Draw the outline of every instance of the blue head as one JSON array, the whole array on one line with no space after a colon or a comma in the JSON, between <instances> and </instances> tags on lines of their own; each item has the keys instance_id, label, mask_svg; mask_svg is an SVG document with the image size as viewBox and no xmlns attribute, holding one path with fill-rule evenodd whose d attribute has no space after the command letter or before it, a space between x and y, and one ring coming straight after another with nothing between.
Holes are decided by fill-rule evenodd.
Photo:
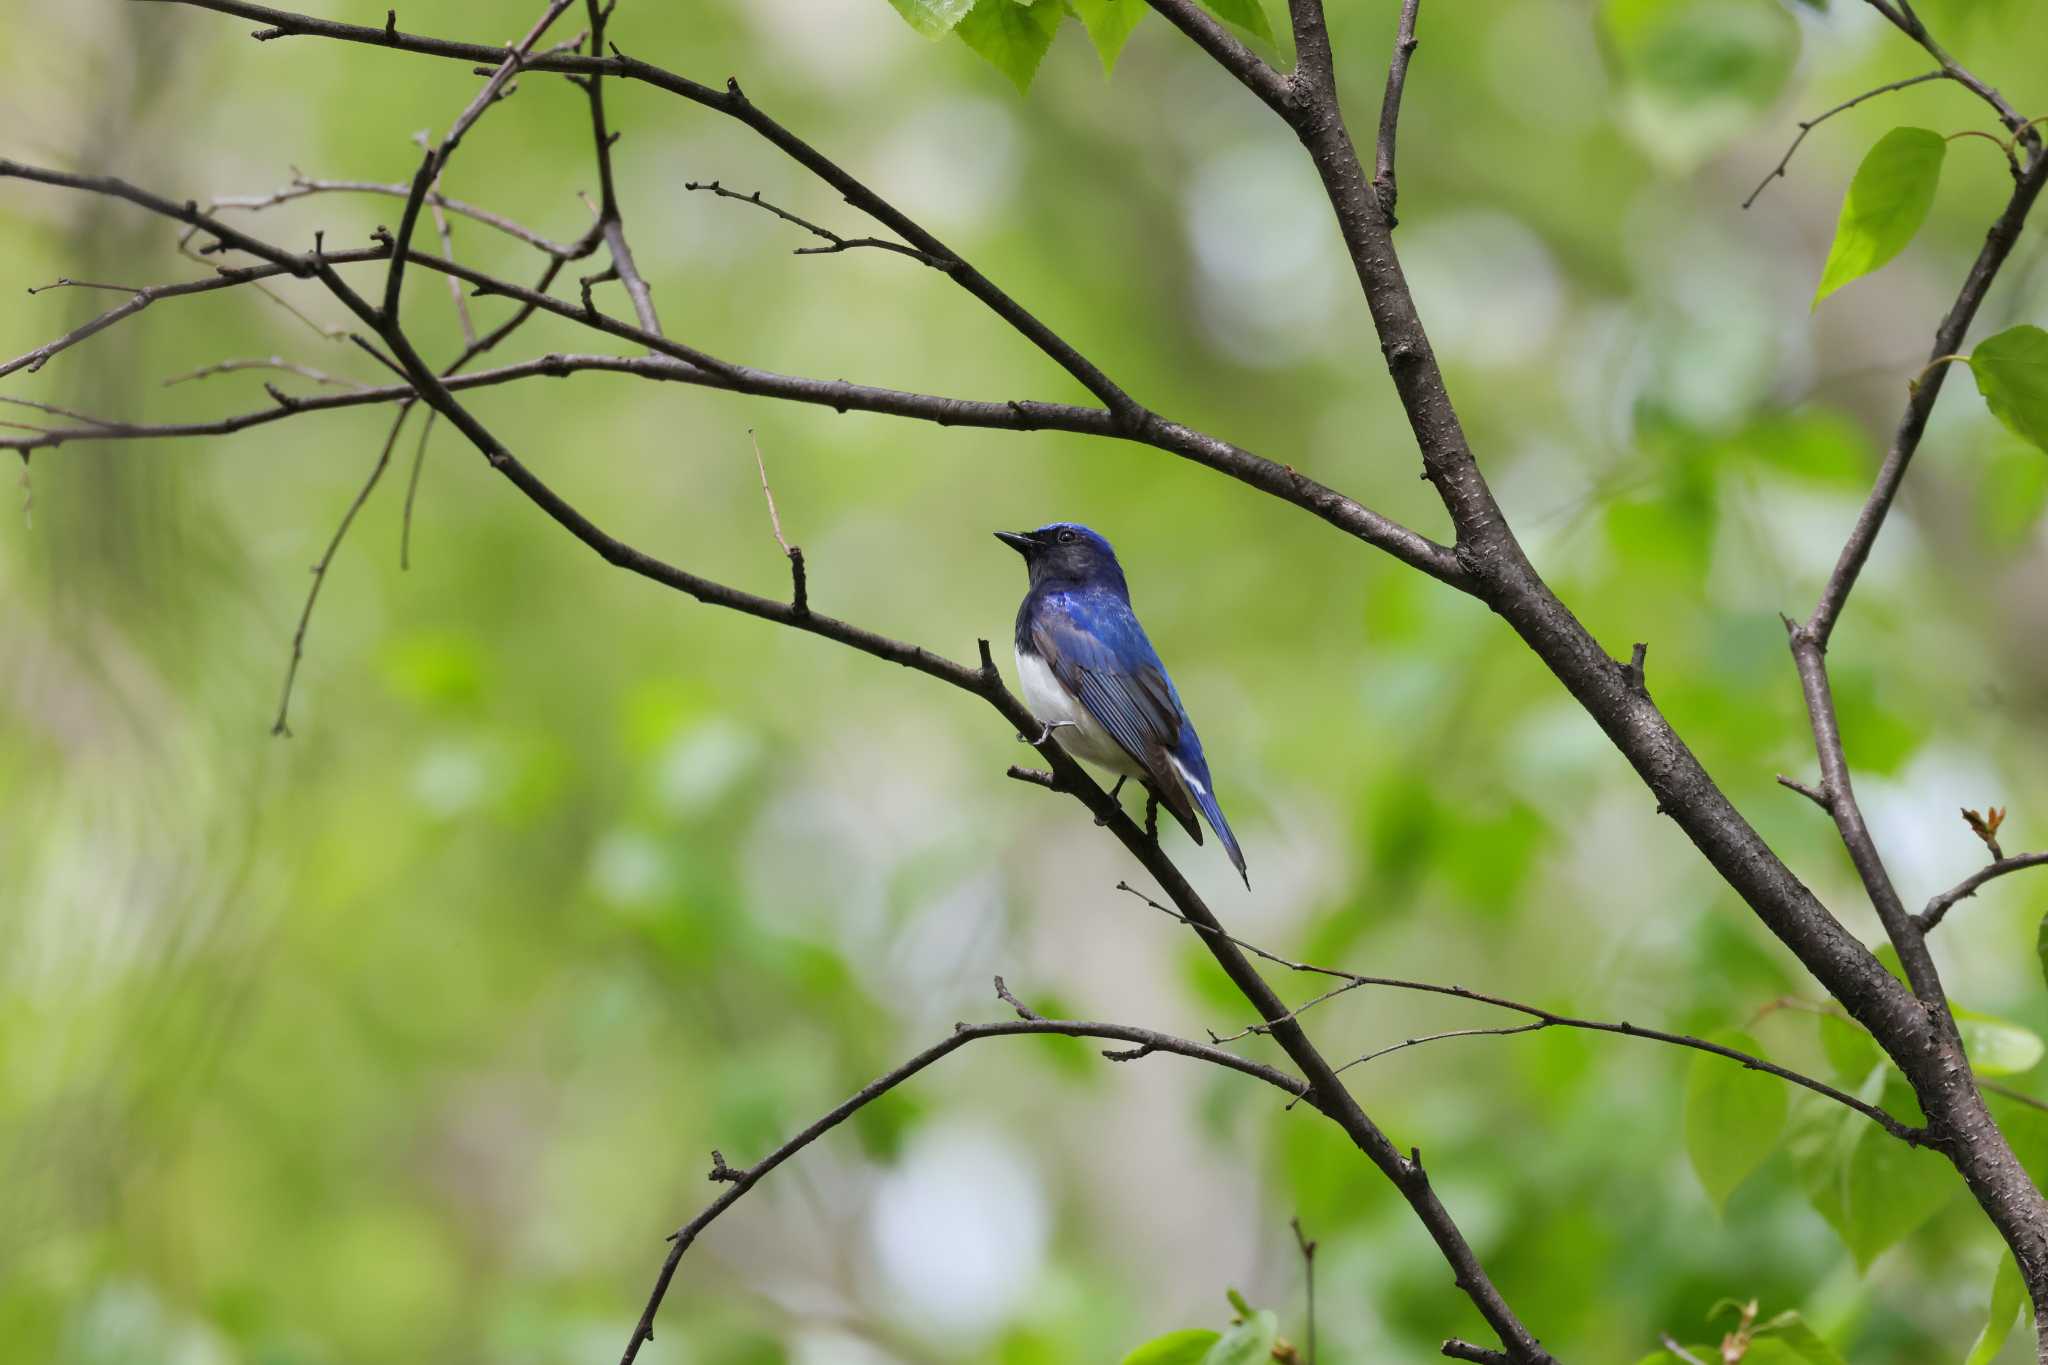
<instances>
[{"instance_id":1,"label":"blue head","mask_svg":"<svg viewBox=\"0 0 2048 1365\"><path fill-rule=\"evenodd\" d=\"M996 537L1018 551L1026 561L1032 589L1108 587L1127 594L1125 578L1110 543L1095 531L1076 523L1055 522L1029 532L996 532Z\"/></svg>"}]
</instances>

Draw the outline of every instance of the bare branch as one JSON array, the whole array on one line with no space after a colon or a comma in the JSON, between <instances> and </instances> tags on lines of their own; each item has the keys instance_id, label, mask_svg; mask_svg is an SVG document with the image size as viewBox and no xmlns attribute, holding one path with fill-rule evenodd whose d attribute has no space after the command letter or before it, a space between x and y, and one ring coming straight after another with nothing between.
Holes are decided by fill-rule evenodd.
<instances>
[{"instance_id":1,"label":"bare branch","mask_svg":"<svg viewBox=\"0 0 2048 1365\"><path fill-rule=\"evenodd\" d=\"M2048 865L2048 852L2038 852L2010 856L1997 860L1965 879L1954 887L1934 897L1915 918L1920 932L1924 934L1937 926L1956 903L1975 894L1980 887L1997 878L2032 867Z\"/></svg>"},{"instance_id":2,"label":"bare branch","mask_svg":"<svg viewBox=\"0 0 2048 1365\"><path fill-rule=\"evenodd\" d=\"M1936 40L1908 3L1896 3L1892 0L1868 0L1872 7L1924 49L1938 62L1944 75L1969 90L1993 109L2005 126L2038 155L2042 148L2041 140L2026 118L2013 108L1998 91L1955 62Z\"/></svg>"},{"instance_id":3,"label":"bare branch","mask_svg":"<svg viewBox=\"0 0 2048 1365\"><path fill-rule=\"evenodd\" d=\"M507 91L508 82L519 72L528 53L573 0L552 0L523 39L507 50L483 87L459 115L438 146L429 148L416 173L403 208L386 279L381 315L389 320L397 317L407 254L423 202L471 126Z\"/></svg>"},{"instance_id":4,"label":"bare branch","mask_svg":"<svg viewBox=\"0 0 2048 1365\"><path fill-rule=\"evenodd\" d=\"M226 373L254 370L273 370L291 373L319 384L361 392L370 387L353 380L335 377L317 369L273 355L265 358L235 359L217 362L165 379L162 383L165 388Z\"/></svg>"},{"instance_id":5,"label":"bare branch","mask_svg":"<svg viewBox=\"0 0 2048 1365\"><path fill-rule=\"evenodd\" d=\"M1902 1124L1884 1109L1819 1080L1745 1052L1698 1037L1634 1025L1627 1021L1613 1022L1575 1017L1465 986L1368 975L1288 959L1240 939L1232 938L1233 946L1293 971L1335 978L1340 983L1287 1012L1290 1021L1333 998L1363 987L1377 987L1450 997L1519 1013L1535 1021L1527 1025L1499 1028L1460 1029L1405 1040L1347 1063L1340 1071L1408 1047L1452 1037L1514 1034L1558 1027L1632 1037L1716 1055L1806 1089L1860 1113L1910 1145L1928 1145L1928 1131ZM1206 929L1122 881L1116 886L1163 914L1206 933ZM1250 1035L1270 1035L1274 1021L1268 1019L1227 1035L1211 1034L1211 1041L1221 1046Z\"/></svg>"},{"instance_id":6,"label":"bare branch","mask_svg":"<svg viewBox=\"0 0 2048 1365\"><path fill-rule=\"evenodd\" d=\"M1307 1342L1307 1365L1317 1365L1317 1334L1314 1260L1319 1243L1307 1238L1297 1215L1289 1220L1303 1262L1306 1298Z\"/></svg>"},{"instance_id":7,"label":"bare branch","mask_svg":"<svg viewBox=\"0 0 2048 1365\"><path fill-rule=\"evenodd\" d=\"M705 191L720 197L756 206L782 220L797 226L826 242L827 246L794 249L797 255L829 254L863 247L879 249L904 255L929 267L943 270L948 262L900 243L878 238L847 238L765 200L759 191L743 194L725 187L717 180L707 182L685 181L683 188L687 191Z\"/></svg>"},{"instance_id":8,"label":"bare branch","mask_svg":"<svg viewBox=\"0 0 2048 1365\"><path fill-rule=\"evenodd\" d=\"M1389 228L1395 224L1396 185L1395 160L1398 120L1410 58L1418 43L1415 32L1419 0L1402 0L1397 36L1382 103L1376 147L1374 186Z\"/></svg>"},{"instance_id":9,"label":"bare branch","mask_svg":"<svg viewBox=\"0 0 2048 1365\"><path fill-rule=\"evenodd\" d=\"M1748 210L1774 179L1784 178L1790 161L1810 132L1821 123L1872 98L1929 81L1946 78L1947 73L1941 69L1875 87L1832 107L1808 120L1800 121L1797 125L1799 131L1774 169L1767 174L1740 206Z\"/></svg>"},{"instance_id":10,"label":"bare branch","mask_svg":"<svg viewBox=\"0 0 2048 1365\"><path fill-rule=\"evenodd\" d=\"M328 193L361 193L405 199L411 191L409 185L358 180L308 178L295 174L288 187L265 195L215 197L208 205L210 214L226 210L258 211L303 197ZM436 189L428 192L424 201L434 209L468 218L511 236L551 256L568 259L587 253L576 245L555 242L505 216L467 202L448 197Z\"/></svg>"},{"instance_id":11,"label":"bare branch","mask_svg":"<svg viewBox=\"0 0 2048 1365\"><path fill-rule=\"evenodd\" d=\"M288 265L268 264L256 267L222 268L215 277L139 288L132 292L132 297L60 337L0 364L0 378L23 369L36 373L52 357L151 305L159 299L214 291L296 272ZM388 253L383 246L334 253L330 258L338 264L383 259ZM62 279L33 293L64 286L119 290L120 286L81 283ZM19 173L9 168L16 164L0 160L0 177Z\"/></svg>"},{"instance_id":12,"label":"bare branch","mask_svg":"<svg viewBox=\"0 0 2048 1365\"><path fill-rule=\"evenodd\" d=\"M1831 798L1824 789L1814 787L1780 773L1776 778L1778 784L1805 797L1824 811L1831 810Z\"/></svg>"},{"instance_id":13,"label":"bare branch","mask_svg":"<svg viewBox=\"0 0 2048 1365\"><path fill-rule=\"evenodd\" d=\"M571 53L530 60L523 69L579 75L613 75L639 80L737 120L841 194L848 203L889 228L911 246L945 263L945 273L1095 394L1113 416L1113 433L1198 462L1292 503L1446 583L1466 588L1466 572L1451 551L1287 466L1263 458L1144 408L1057 334L920 225L748 100L734 80L719 90L615 51L608 59ZM499 60L504 54L495 48L319 19L237 0L162 0L269 23L277 36L318 36L473 63ZM1275 108L1292 109L1294 89L1190 0L1152 0L1154 6L1201 42L1213 38L1226 56L1252 63L1239 74L1264 82Z\"/></svg>"},{"instance_id":14,"label":"bare branch","mask_svg":"<svg viewBox=\"0 0 2048 1365\"><path fill-rule=\"evenodd\" d=\"M1833 630L1900 489L1947 373L1947 366L1934 366L1910 387L1907 405L1875 482L1811 615L1801 624L1788 623L1789 640L1807 708L1829 812L1867 894L1897 952L1914 996L1934 1009L1937 1024L1960 1050L1937 969L1924 941L1924 928L1904 906L1863 816L1853 788L1826 663L1826 652ZM2048 155L2036 157L1991 229L1953 305L1936 330L1932 353L1936 357L1959 352L1970 324L2048 179Z\"/></svg>"},{"instance_id":15,"label":"bare branch","mask_svg":"<svg viewBox=\"0 0 2048 1365\"><path fill-rule=\"evenodd\" d=\"M703 1230L780 1165L875 1100L968 1043L992 1037L1039 1035L1095 1038L1133 1043L1144 1053L1169 1053L1207 1062L1257 1078L1299 1099L1309 1088L1292 1076L1221 1050L1143 1028L1039 1017L1015 999L998 977L998 993L1022 1016L1017 1020L974 1025L957 1025L954 1033L874 1080L747 1169L736 1169L717 1157L711 1178L731 1186L674 1234L655 1286L623 1354L621 1365L631 1365L643 1344L653 1339L653 1323L681 1259Z\"/></svg>"},{"instance_id":16,"label":"bare branch","mask_svg":"<svg viewBox=\"0 0 2048 1365\"><path fill-rule=\"evenodd\" d=\"M640 272L626 240L615 183L611 151L620 134L608 130L603 94L603 73L594 71L586 78L576 78L587 92L600 180L599 226L612 260L611 274L624 286L642 328L657 335L662 331L650 290ZM589 48L591 56L600 58L605 50L605 28L615 0L586 0L589 22Z\"/></svg>"},{"instance_id":17,"label":"bare branch","mask_svg":"<svg viewBox=\"0 0 2048 1365\"><path fill-rule=\"evenodd\" d=\"M792 607L801 614L808 610L807 597L806 565L802 550L789 542L784 536L758 439L751 427L748 433L751 440L774 538L790 563L792 575Z\"/></svg>"},{"instance_id":18,"label":"bare branch","mask_svg":"<svg viewBox=\"0 0 2048 1365\"><path fill-rule=\"evenodd\" d=\"M400 407L369 474L346 509L324 552L312 568L312 580L293 636L289 660L271 733L275 736L289 738L288 713L296 678L304 652L304 643L312 614L331 564L355 518L387 468L393 448L410 410L410 404Z\"/></svg>"}]
</instances>

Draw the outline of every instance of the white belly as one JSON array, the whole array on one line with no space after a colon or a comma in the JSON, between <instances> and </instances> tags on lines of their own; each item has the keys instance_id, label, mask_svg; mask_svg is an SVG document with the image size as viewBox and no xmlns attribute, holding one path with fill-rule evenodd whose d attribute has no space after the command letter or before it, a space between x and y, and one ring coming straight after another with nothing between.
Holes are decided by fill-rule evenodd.
<instances>
[{"instance_id":1,"label":"white belly","mask_svg":"<svg viewBox=\"0 0 2048 1365\"><path fill-rule=\"evenodd\" d=\"M1144 778L1144 770L1066 689L1039 656L1019 651L1016 656L1022 696L1028 709L1043 725L1056 726L1055 739L1072 755L1123 777Z\"/></svg>"}]
</instances>

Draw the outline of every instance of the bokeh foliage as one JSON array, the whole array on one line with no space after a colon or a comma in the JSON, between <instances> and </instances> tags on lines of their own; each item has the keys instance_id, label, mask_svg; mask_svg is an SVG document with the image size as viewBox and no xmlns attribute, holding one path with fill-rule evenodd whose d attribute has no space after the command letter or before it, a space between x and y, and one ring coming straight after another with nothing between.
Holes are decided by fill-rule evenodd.
<instances>
[{"instance_id":1,"label":"bokeh foliage","mask_svg":"<svg viewBox=\"0 0 2048 1365\"><path fill-rule=\"evenodd\" d=\"M0 1342L33 1360L607 1359L624 1342L665 1235L710 1195L713 1146L744 1163L902 1055L992 1012L989 976L1046 1008L1200 1034L1248 1022L1186 933L1111 888L1127 865L1071 805L1001 779L1020 751L988 714L885 666L684 601L608 570L538 517L444 429L427 462L411 567L396 567L400 489L387 484L358 524L326 589L295 706L295 739L266 735L305 573L373 456L383 417L311 416L218 442L66 448L38 457L0 536ZM1908 1106L1867 1042L1783 998L1815 1003L1800 971L1709 873L1613 753L1522 647L1472 604L1283 507L1162 455L1059 435L974 434L588 376L479 394L477 409L614 533L709 574L778 592L783 583L745 433L757 428L814 603L968 658L978 635L1002 640L1021 587L1014 558L987 537L1058 516L1089 522L1118 545L1141 610L1201 726L1257 892L1245 897L1213 847L1186 856L1239 932L1358 970L1459 981L1589 1015L1744 1033L1771 1056ZM1938 192L1912 245L1810 311L1852 174L1894 126L1985 127L1982 107L1945 82L1886 95L1821 127L1747 213L1737 208L1803 117L1927 61L1858 3L1673 0L1427 4L1401 135L1404 260L1481 460L1556 588L1615 652L1648 642L1650 688L1737 803L1857 932L1876 934L1828 824L1772 776L1812 762L1778 617L1810 606L2008 173L1993 148L1950 145ZM1135 0L953 14L934 45L876 0L622 1L612 35L625 49L749 94L885 190L1161 409L1301 468L1436 532L1430 498L1326 212L1295 142L1157 17L1116 32ZM1406 1210L1333 1128L1167 1057L1111 1069L1084 1049L1020 1038L964 1051L744 1202L687 1260L647 1360L667 1363L1102 1360L1174 1328L1220 1327L1228 1284L1300 1337L1296 1212L1319 1242L1326 1360L1417 1359L1478 1324ZM1999 1249L1940 1164L1803 1095L1712 1075L1644 1043L1551 1031L1390 1055L1352 1075L1396 1140L1419 1144L1447 1201L1520 1311L1568 1359L1637 1359L1668 1332L1703 1340L1719 1300L1757 1297L1863 1363L1960 1360L1985 1320ZM2008 849L2047 843L2048 461L1954 384L1830 658L1865 803L1909 899L1952 884L1982 860L1957 807L2002 804ZM247 24L163 6L12 3L0 85L10 155L128 176L174 195L249 193L307 174L397 181L411 172L413 129L446 126L472 79L457 65L302 40L245 40ZM747 207L683 191L720 178L843 229L862 226L821 190L720 121L644 90L612 95L627 219L666 322L677 336L759 365L982 397L1079 397L1072 384L930 271L882 252L792 258L805 242ZM374 379L369 362L253 295L151 310L5 392L153 420L262 405L257 375L158 386L208 360L273 352ZM582 96L536 77L473 134L448 188L558 237L580 232L593 183ZM185 277L169 232L121 207L11 187L0 220L11 289L65 275L128 282ZM2048 882L2002 881L1955 910L1935 941L1959 1000L2038 1032L2048 1023L2034 950ZM1922 0L1948 47L2032 114L2048 37L2019 0ZM1498 1020L1438 1001L1357 992L1309 1016L1333 1056ZM1331 7L1347 95L1362 126L1377 100L1392 3ZM266 216L286 239L359 240L396 205L386 199L302 201ZM528 18L525 4L414 0L406 27L496 41ZM2048 315L2041 228L2030 228L1979 330ZM0 312L0 351L47 340L106 298L44 293ZM457 339L443 283L413 278L408 309L437 345ZM458 223L457 247L483 265L528 274L520 248ZM2048 1167L2048 1124L1994 1099L2036 1170ZM586 334L535 321L511 352L589 348ZM1710 1113L1750 1126L1718 1136L1686 1110L1688 1092L1741 1088ZM1020 95L1016 56L988 31L1047 37Z\"/></svg>"}]
</instances>

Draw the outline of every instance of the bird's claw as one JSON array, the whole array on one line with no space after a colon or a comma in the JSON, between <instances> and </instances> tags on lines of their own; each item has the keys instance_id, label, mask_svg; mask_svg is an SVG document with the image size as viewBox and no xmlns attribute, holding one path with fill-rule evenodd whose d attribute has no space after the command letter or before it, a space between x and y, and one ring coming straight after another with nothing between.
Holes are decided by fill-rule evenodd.
<instances>
[{"instance_id":1,"label":"bird's claw","mask_svg":"<svg viewBox=\"0 0 2048 1365\"><path fill-rule=\"evenodd\" d=\"M1128 781L1128 776L1120 776L1116 783L1108 794L1110 801L1114 803L1118 801L1122 786ZM1107 818L1098 816L1094 821L1095 826L1099 828L1104 827L1108 824Z\"/></svg>"},{"instance_id":2,"label":"bird's claw","mask_svg":"<svg viewBox=\"0 0 2048 1365\"><path fill-rule=\"evenodd\" d=\"M1036 747L1041 747L1052 738L1055 730L1077 725L1075 721L1060 721L1056 722L1043 723L1039 734L1034 737L1019 732L1016 736L1017 741Z\"/></svg>"}]
</instances>

